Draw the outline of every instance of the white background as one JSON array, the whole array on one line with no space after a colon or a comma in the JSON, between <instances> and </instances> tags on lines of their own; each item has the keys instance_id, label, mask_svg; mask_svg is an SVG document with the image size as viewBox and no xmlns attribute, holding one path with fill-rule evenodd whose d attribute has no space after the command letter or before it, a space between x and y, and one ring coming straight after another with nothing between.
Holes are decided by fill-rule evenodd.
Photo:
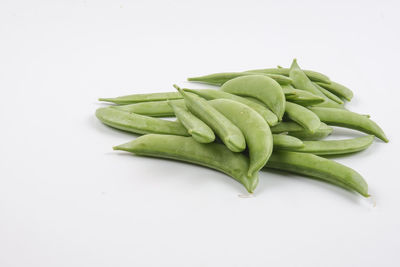
<instances>
[{"instance_id":1,"label":"white background","mask_svg":"<svg viewBox=\"0 0 400 267\"><path fill-rule=\"evenodd\" d=\"M0 267L41 266L309 266L399 266L400 237L399 126L399 46L399 1L263 1L1 1L0 5L0 148ZM138 157L112 151L111 146L131 140L135 136L103 126L94 116L95 109L101 106L95 99L134 93L172 91L172 83L185 84L186 77L224 71L237 71L281 65L288 66L295 56L302 67L320 71L353 89L356 97L347 107L355 111L369 114L382 126L390 140L389 145L377 140L367 151L337 160L358 170L367 180L376 203L322 182L276 172L261 172L259 186L253 198L239 198L245 191L241 185L223 174L204 168L172 161ZM349 131L337 130L335 138L357 136Z\"/></svg>"}]
</instances>

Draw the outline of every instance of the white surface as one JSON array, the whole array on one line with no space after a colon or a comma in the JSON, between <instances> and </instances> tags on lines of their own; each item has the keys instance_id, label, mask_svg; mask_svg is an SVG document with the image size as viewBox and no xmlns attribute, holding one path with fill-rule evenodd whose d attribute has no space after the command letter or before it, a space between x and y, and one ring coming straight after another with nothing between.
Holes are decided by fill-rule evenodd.
<instances>
[{"instance_id":1,"label":"white surface","mask_svg":"<svg viewBox=\"0 0 400 267\"><path fill-rule=\"evenodd\" d=\"M39 266L316 266L399 266L400 239L398 154L399 116L399 4L395 1L335 1L321 4L317 1L245 1L148 1L0 1L0 87L1 93L0 118L2 124L0 134L0 267ZM185 77L223 71L236 71L280 65L288 66L295 56L302 67L320 71L355 90L355 97L349 106L352 110L370 114L385 130L391 142L387 145L377 140L369 150L350 157L338 158L339 162L349 165L360 172L368 182L377 205L373 207L370 201L330 185L298 176L264 172L260 174L260 184L254 197L245 199L237 196L245 193L241 185L224 175L208 169L176 162L136 157L112 151L110 147L130 140L134 136L103 126L94 116L97 98L143 92L172 91L171 83L186 85Z\"/></svg>"}]
</instances>

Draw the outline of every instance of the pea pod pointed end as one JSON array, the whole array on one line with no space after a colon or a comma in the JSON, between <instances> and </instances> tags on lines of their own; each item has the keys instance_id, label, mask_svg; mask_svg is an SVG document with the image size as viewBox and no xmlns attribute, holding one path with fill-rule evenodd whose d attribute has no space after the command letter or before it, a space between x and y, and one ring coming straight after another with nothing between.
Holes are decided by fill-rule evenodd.
<instances>
[{"instance_id":1,"label":"pea pod pointed end","mask_svg":"<svg viewBox=\"0 0 400 267\"><path fill-rule=\"evenodd\" d=\"M259 182L258 171L250 176L248 175L244 180L243 178L243 183L242 183L246 189L250 194L253 194L255 190L258 185Z\"/></svg>"}]
</instances>

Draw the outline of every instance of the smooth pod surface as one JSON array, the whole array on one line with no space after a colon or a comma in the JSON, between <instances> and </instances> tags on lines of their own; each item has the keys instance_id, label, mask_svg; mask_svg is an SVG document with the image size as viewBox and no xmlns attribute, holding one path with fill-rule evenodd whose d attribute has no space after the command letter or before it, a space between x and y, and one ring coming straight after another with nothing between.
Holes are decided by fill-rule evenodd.
<instances>
[{"instance_id":1,"label":"smooth pod surface","mask_svg":"<svg viewBox=\"0 0 400 267\"><path fill-rule=\"evenodd\" d=\"M313 133L311 133L296 122L281 122L275 126L271 127L272 134L273 133L287 133L292 136L296 137L302 140L319 140L324 138L332 133L333 129L333 128L329 126L322 122L321 123L318 129Z\"/></svg>"},{"instance_id":2,"label":"smooth pod surface","mask_svg":"<svg viewBox=\"0 0 400 267\"><path fill-rule=\"evenodd\" d=\"M172 108L168 103L167 101L152 101L148 102L144 102L125 105L113 106L110 107L131 113L134 113L147 116L156 117L169 117L174 116L174 112ZM171 100L174 104L184 106L184 101L183 99L180 99L176 100Z\"/></svg>"},{"instance_id":3,"label":"smooth pod surface","mask_svg":"<svg viewBox=\"0 0 400 267\"><path fill-rule=\"evenodd\" d=\"M221 86L226 82L232 79L243 76L252 75L264 75L269 77L273 79L279 83L280 84L290 84L292 81L289 77L277 74L264 74L248 72L225 72L223 73L216 73L208 75L188 78L188 81L200 82L203 83Z\"/></svg>"},{"instance_id":4,"label":"smooth pod surface","mask_svg":"<svg viewBox=\"0 0 400 267\"><path fill-rule=\"evenodd\" d=\"M327 97L333 101L339 104L344 104L343 100L341 98L322 87L316 83L313 83L315 87L319 90Z\"/></svg>"},{"instance_id":5,"label":"smooth pod surface","mask_svg":"<svg viewBox=\"0 0 400 267\"><path fill-rule=\"evenodd\" d=\"M353 92L348 88L338 83L331 81L333 82L329 83L317 82L317 84L326 89L334 94L342 97L348 101L352 101L351 100L353 97Z\"/></svg>"},{"instance_id":6,"label":"smooth pod surface","mask_svg":"<svg viewBox=\"0 0 400 267\"><path fill-rule=\"evenodd\" d=\"M321 122L318 116L308 109L300 105L293 103L287 102L286 105L286 113L289 118L302 126L311 133L314 133L319 127L321 123Z\"/></svg>"},{"instance_id":7,"label":"smooth pod surface","mask_svg":"<svg viewBox=\"0 0 400 267\"><path fill-rule=\"evenodd\" d=\"M280 85L275 81L267 76L261 75L247 75L249 76L244 76L233 79L225 83L221 88L221 90L229 93L238 95L243 96L248 96L253 97L263 102L278 118L280 121L285 111L285 96Z\"/></svg>"},{"instance_id":8,"label":"smooth pod surface","mask_svg":"<svg viewBox=\"0 0 400 267\"><path fill-rule=\"evenodd\" d=\"M164 92L162 93L157 93L141 94L137 94L122 96L114 98L99 98L99 101L109 102L122 105L142 102L155 101L182 99L182 96L177 92Z\"/></svg>"},{"instance_id":9,"label":"smooth pod surface","mask_svg":"<svg viewBox=\"0 0 400 267\"><path fill-rule=\"evenodd\" d=\"M273 139L274 149L292 149L301 148L304 146L303 141L295 137L289 135L283 134L273 134Z\"/></svg>"},{"instance_id":10,"label":"smooth pod surface","mask_svg":"<svg viewBox=\"0 0 400 267\"><path fill-rule=\"evenodd\" d=\"M171 159L193 163L218 170L230 176L245 186L248 192L253 193L258 183L258 173L254 173L251 177L247 176L249 165L249 161L247 157L240 153L235 153L229 150L225 145L216 143L203 144L196 141L191 137L186 137L169 135L149 134L140 137L130 142L114 147L115 150L121 150L130 152L138 155Z\"/></svg>"},{"instance_id":11,"label":"smooth pod surface","mask_svg":"<svg viewBox=\"0 0 400 267\"><path fill-rule=\"evenodd\" d=\"M280 67L276 68L258 69L246 71L249 72L253 72L269 74L277 74L282 75L289 76L290 70L289 68L285 68ZM309 70L303 70L303 71L307 76L310 80L318 82L329 83L330 83L330 79L325 75L321 73L315 71Z\"/></svg>"}]
</instances>

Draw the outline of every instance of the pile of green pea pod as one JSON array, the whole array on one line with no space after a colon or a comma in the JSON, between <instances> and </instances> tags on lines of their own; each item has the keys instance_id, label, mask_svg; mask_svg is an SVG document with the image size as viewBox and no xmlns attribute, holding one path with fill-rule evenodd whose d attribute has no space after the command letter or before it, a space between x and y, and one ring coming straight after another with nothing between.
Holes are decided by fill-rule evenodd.
<instances>
[{"instance_id":1,"label":"pile of green pea pod","mask_svg":"<svg viewBox=\"0 0 400 267\"><path fill-rule=\"evenodd\" d=\"M382 129L366 115L354 113L345 108L344 102L352 99L353 93L350 89L329 79L326 75L313 71L300 69L295 58L289 69L281 67L240 72L218 73L199 77L189 78L188 81L217 85L221 89L186 89L174 85L177 91L161 93L137 94L111 98L100 98L99 100L117 104L97 109L96 117L105 124L118 129L142 135L130 142L113 147L117 150L127 151L139 155L172 159L205 166L223 172L238 181L252 194L256 188L259 180L258 174L260 170L276 169L322 180L368 197L368 185L359 172L325 157L357 152L368 148L376 137L385 142L389 142ZM344 127L356 130L367 134L356 138L341 140L322 140L333 132L332 126ZM162 119L159 117L177 117L175 121Z\"/></svg>"}]
</instances>

